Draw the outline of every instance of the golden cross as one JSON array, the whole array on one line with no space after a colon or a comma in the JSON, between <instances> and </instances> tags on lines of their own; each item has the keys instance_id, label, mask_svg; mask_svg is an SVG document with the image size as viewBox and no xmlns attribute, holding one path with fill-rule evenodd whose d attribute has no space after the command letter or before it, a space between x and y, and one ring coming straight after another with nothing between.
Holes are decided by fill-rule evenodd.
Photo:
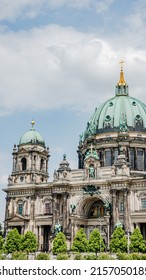
<instances>
[{"instance_id":1,"label":"golden cross","mask_svg":"<svg viewBox=\"0 0 146 280\"><path fill-rule=\"evenodd\" d=\"M121 59L122 60L118 63L121 65L121 70L123 70L123 64L125 61Z\"/></svg>"}]
</instances>

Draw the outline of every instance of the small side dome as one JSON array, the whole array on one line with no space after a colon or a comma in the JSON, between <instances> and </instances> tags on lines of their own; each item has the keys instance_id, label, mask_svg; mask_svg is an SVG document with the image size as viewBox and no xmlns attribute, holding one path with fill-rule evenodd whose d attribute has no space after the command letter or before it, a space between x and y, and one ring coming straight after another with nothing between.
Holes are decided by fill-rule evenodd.
<instances>
[{"instance_id":1,"label":"small side dome","mask_svg":"<svg viewBox=\"0 0 146 280\"><path fill-rule=\"evenodd\" d=\"M45 147L45 142L43 138L34 128L34 126L35 122L33 121L30 123L32 124L32 128L27 132L22 135L19 142L19 145L35 144L40 145L44 147Z\"/></svg>"}]
</instances>

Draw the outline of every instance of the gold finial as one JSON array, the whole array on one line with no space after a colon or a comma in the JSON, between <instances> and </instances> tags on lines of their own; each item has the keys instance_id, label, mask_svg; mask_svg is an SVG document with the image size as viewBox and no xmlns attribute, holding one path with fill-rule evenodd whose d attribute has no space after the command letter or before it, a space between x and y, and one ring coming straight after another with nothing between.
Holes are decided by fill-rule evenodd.
<instances>
[{"instance_id":1,"label":"gold finial","mask_svg":"<svg viewBox=\"0 0 146 280\"><path fill-rule=\"evenodd\" d=\"M33 120L31 121L32 129L35 124L35 121Z\"/></svg>"},{"instance_id":2,"label":"gold finial","mask_svg":"<svg viewBox=\"0 0 146 280\"><path fill-rule=\"evenodd\" d=\"M121 66L120 73L120 79L118 83L119 86L123 85L127 85L126 84L124 77L123 66L124 60L120 59L122 60L119 62Z\"/></svg>"}]
</instances>

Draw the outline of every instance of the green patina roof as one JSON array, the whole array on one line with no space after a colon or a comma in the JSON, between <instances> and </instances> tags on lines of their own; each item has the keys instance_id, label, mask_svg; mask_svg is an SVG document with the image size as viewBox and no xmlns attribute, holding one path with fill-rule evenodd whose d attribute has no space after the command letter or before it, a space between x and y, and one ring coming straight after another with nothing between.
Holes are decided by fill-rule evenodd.
<instances>
[{"instance_id":1,"label":"green patina roof","mask_svg":"<svg viewBox=\"0 0 146 280\"><path fill-rule=\"evenodd\" d=\"M114 97L108 100L100 106L96 108L90 120L87 124L87 127L84 136L85 138L91 135L107 132L114 131L146 131L146 105L139 100L135 98L129 96L128 90L128 86L124 79L123 68L120 74L120 80L116 87L116 93Z\"/></svg>"},{"instance_id":2,"label":"green patina roof","mask_svg":"<svg viewBox=\"0 0 146 280\"><path fill-rule=\"evenodd\" d=\"M32 121L32 127L28 132L24 133L20 139L19 144L20 145L31 144L35 145L33 144L37 144L40 145L45 146L45 142L42 136L35 130L33 126L34 124Z\"/></svg>"}]
</instances>

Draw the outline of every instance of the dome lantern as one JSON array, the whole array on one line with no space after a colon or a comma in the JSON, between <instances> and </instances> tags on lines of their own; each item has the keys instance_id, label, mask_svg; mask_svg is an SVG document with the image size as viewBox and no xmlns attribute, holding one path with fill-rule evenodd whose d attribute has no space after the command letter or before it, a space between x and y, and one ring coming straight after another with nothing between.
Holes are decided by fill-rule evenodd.
<instances>
[{"instance_id":1,"label":"dome lantern","mask_svg":"<svg viewBox=\"0 0 146 280\"><path fill-rule=\"evenodd\" d=\"M128 86L125 81L124 76L123 65L124 61L122 59L119 63L121 64L120 74L120 78L118 84L117 82L116 91L116 96L128 96L129 94L128 90Z\"/></svg>"}]
</instances>

